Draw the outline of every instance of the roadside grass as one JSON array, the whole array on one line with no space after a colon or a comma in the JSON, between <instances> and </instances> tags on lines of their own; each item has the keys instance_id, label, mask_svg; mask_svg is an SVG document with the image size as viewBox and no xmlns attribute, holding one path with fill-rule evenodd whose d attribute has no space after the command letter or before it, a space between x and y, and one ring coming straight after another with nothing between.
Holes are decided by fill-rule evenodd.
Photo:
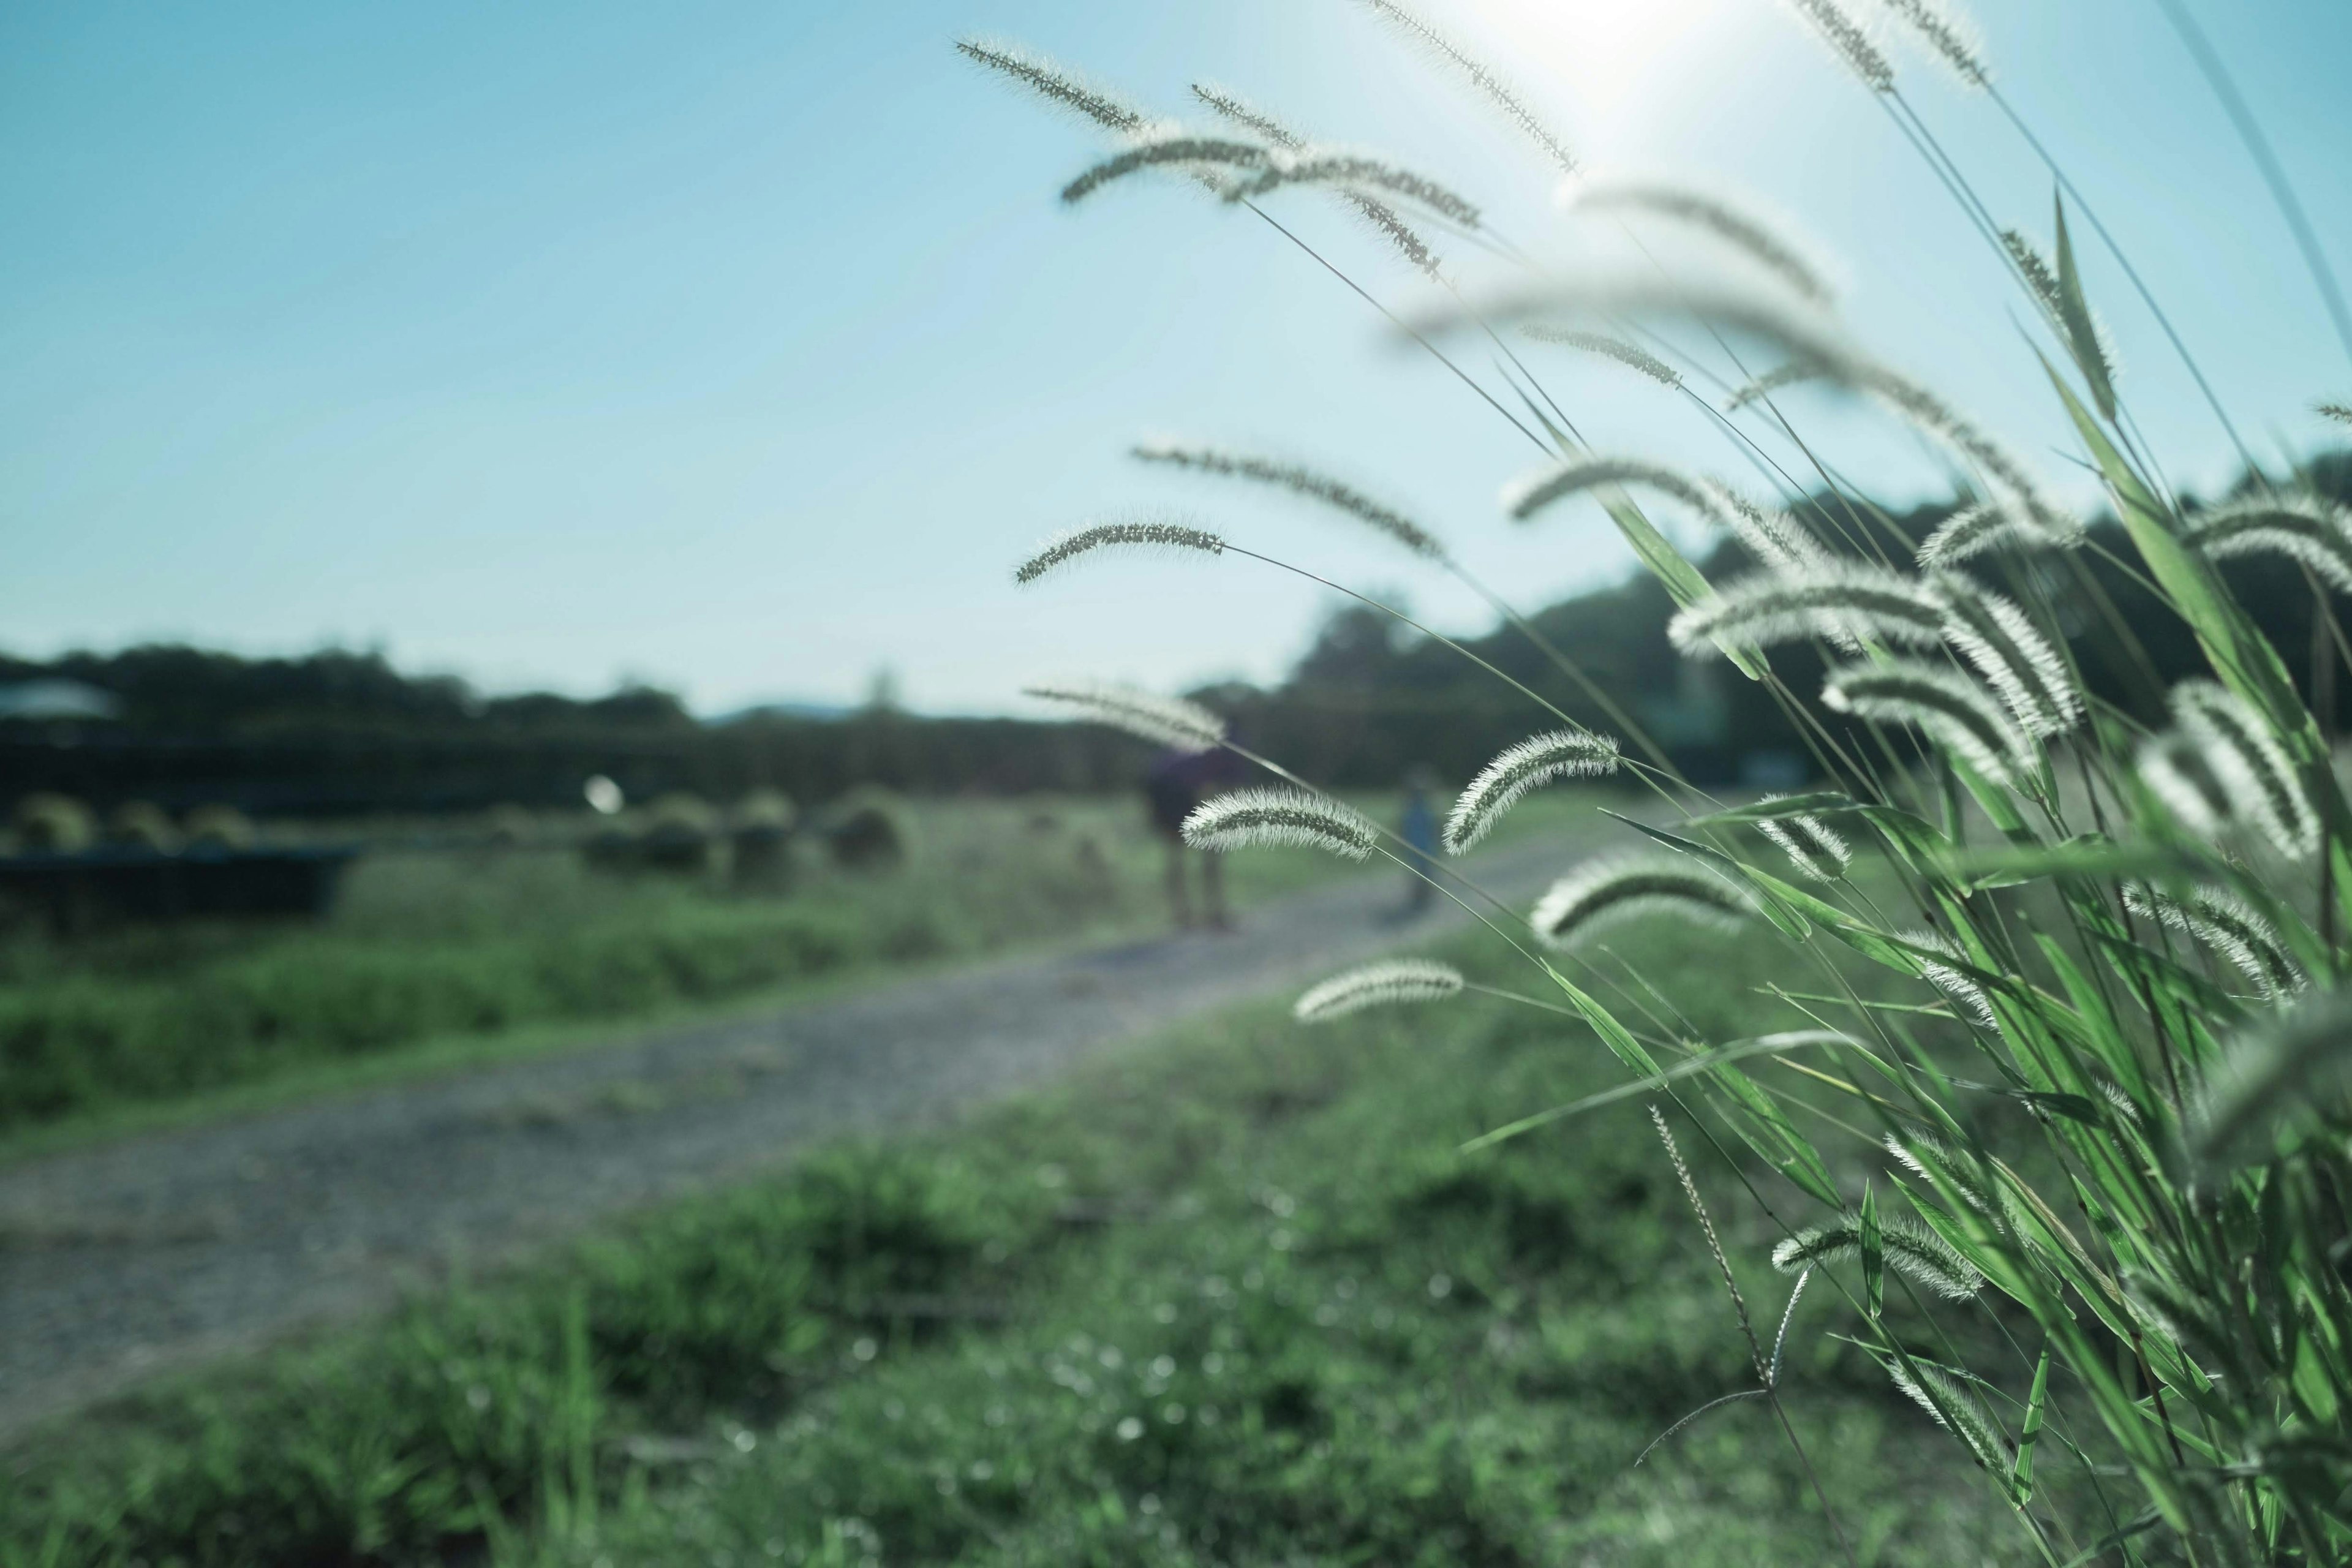
<instances>
[{"instance_id":1,"label":"roadside grass","mask_svg":"<svg viewBox=\"0 0 2352 1568\"><path fill-rule=\"evenodd\" d=\"M834 1149L755 1184L671 1208L511 1276L425 1297L388 1320L180 1382L35 1434L0 1465L0 1563L1551 1563L1723 1564L1835 1557L1801 1470L1759 1404L1720 1409L1633 1468L1644 1445L1708 1399L1754 1384L1745 1344L1638 1100L1470 1156L1462 1140L1622 1077L1581 1025L1474 999L1435 1012L1372 1014L1307 1030L1267 1003L1189 1026L921 1140ZM1859 1351L1819 1333L1820 1287L1791 1331L1787 1400L1863 1563L2024 1562L2031 1548L1953 1445ZM1759 991L1778 958L1765 946L1643 923L1623 932L1624 954L1703 1004L1691 1025L1720 1036L1792 1021ZM1758 1320L1775 1323L1788 1288L1760 1263L1772 1240L1726 1164L1686 1135L1719 1217Z\"/></svg>"},{"instance_id":2,"label":"roadside grass","mask_svg":"<svg viewBox=\"0 0 2352 1568\"><path fill-rule=\"evenodd\" d=\"M656 1017L845 978L967 961L1013 949L1144 934L1165 926L1161 851L1135 802L1122 797L916 802L904 808L914 830L904 865L859 874L805 861L789 892L740 895L711 880L593 871L570 851L525 850L384 855L360 863L334 914L320 926L210 922L122 931L68 942L22 927L0 943L0 1136L70 1121L108 1125L225 1089L368 1080L370 1066L414 1054L420 1064L461 1062L501 1043L555 1049L590 1025ZM1233 899L1244 908L1336 874L1316 857L1239 860L1229 868Z\"/></svg>"}]
</instances>

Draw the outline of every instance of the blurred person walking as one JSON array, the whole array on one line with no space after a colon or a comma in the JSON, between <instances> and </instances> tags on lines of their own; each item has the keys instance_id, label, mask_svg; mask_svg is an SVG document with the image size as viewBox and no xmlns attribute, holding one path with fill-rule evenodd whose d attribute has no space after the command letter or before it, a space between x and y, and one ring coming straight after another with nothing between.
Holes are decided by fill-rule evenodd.
<instances>
[{"instance_id":1,"label":"blurred person walking","mask_svg":"<svg viewBox=\"0 0 2352 1568\"><path fill-rule=\"evenodd\" d=\"M1147 775L1145 788L1153 825L1167 844L1166 885L1174 921L1179 929L1189 930L1202 924L1219 932L1234 929L1223 889L1222 856L1211 851L1199 851L1201 892L1200 916L1197 920L1186 863L1195 856L1183 843L1181 831L1183 821L1202 801L1237 785L1247 776L1244 764L1234 753L1222 750L1195 752L1170 750L1156 758Z\"/></svg>"},{"instance_id":2,"label":"blurred person walking","mask_svg":"<svg viewBox=\"0 0 2352 1568\"><path fill-rule=\"evenodd\" d=\"M1404 858L1411 872L1404 906L1397 912L1400 919L1412 919L1426 911L1437 891L1431 879L1435 875L1439 835L1437 813L1432 796L1439 784L1433 771L1425 765L1417 764L1408 770L1403 780L1404 795L1400 816L1399 835L1406 848Z\"/></svg>"}]
</instances>

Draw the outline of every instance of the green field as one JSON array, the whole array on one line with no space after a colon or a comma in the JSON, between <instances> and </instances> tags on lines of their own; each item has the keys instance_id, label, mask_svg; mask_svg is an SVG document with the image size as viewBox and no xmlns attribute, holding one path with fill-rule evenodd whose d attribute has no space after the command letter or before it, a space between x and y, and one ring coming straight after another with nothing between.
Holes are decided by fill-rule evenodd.
<instances>
[{"instance_id":1,"label":"green field","mask_svg":"<svg viewBox=\"0 0 2352 1568\"><path fill-rule=\"evenodd\" d=\"M805 851L785 892L737 894L718 879L593 870L570 849L489 849L372 855L354 867L332 915L318 925L205 922L128 930L64 942L27 921L0 936L0 1131L415 1053L429 1045L499 1040L522 1026L623 1020L864 973L970 959L1017 946L1139 934L1166 928L1160 848L1134 798L1036 798L905 803L908 850L903 865L873 871L843 870ZM1330 862L1309 857L1243 858L1230 868L1232 895L1243 906L1333 875Z\"/></svg>"},{"instance_id":2,"label":"green field","mask_svg":"<svg viewBox=\"0 0 2352 1568\"><path fill-rule=\"evenodd\" d=\"M1755 1380L1722 1288L1638 1099L1476 1155L1455 1152L1468 1135L1621 1077L1583 1026L1498 1002L1472 1000L1301 1028L1273 1001L1181 1029L921 1141L829 1151L766 1183L668 1211L515 1276L421 1300L392 1320L168 1387L23 1443L0 1473L0 1563L307 1563L495 1561L499 1563L1671 1563L1679 1568L1835 1558L1801 1470L1762 1405L1729 1405L1633 1464L1679 1415ZM1790 1336L1788 1407L1862 1563L2026 1562L2032 1546L1955 1447L1857 1349L1826 1334L1843 1315L1818 1285ZM1782 958L1768 945L1640 924L1618 945L1717 1038L1791 1021L1757 991ZM1762 1261L1775 1235L1740 1188L1747 1178L1685 1123L1682 1131L1757 1316L1776 1322L1788 1288ZM1904 1332L1995 1342L2002 1325L1982 1306L1926 1316L1889 1299Z\"/></svg>"}]
</instances>

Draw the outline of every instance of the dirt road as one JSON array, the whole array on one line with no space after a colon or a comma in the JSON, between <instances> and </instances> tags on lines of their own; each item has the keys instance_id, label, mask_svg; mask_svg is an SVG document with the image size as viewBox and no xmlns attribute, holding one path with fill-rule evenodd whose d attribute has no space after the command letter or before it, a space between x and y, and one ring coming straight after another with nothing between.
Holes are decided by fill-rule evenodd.
<instances>
[{"instance_id":1,"label":"dirt road","mask_svg":"<svg viewBox=\"0 0 2352 1568\"><path fill-rule=\"evenodd\" d=\"M734 1177L828 1137L921 1121L1036 1082L1087 1053L1237 1000L1315 979L1336 966L1464 924L1454 910L1402 928L1383 917L1396 884L1355 881L1252 910L1238 934L1188 936L891 984L866 994L649 1034L636 1040L63 1153L0 1171L0 1436L159 1372L377 1305L465 1260L492 1262L633 1208ZM1571 858L1558 842L1482 856L1475 872L1485 884L1522 903Z\"/></svg>"}]
</instances>

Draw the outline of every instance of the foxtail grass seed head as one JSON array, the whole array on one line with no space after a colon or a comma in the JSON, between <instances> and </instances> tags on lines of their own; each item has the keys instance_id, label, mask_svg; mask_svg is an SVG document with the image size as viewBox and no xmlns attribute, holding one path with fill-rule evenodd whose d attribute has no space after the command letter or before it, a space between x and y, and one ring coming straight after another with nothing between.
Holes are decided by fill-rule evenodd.
<instances>
[{"instance_id":1,"label":"foxtail grass seed head","mask_svg":"<svg viewBox=\"0 0 2352 1568\"><path fill-rule=\"evenodd\" d=\"M1965 961L1957 945L1949 939L1933 931L1922 929L1900 932L1903 941L1912 946L1943 953L1954 962L1948 964L1914 954L1907 955L1919 969L1921 977L1941 994L1958 1014L1988 1033L1999 1032L1999 1020L1982 986L1953 964Z\"/></svg>"},{"instance_id":2,"label":"foxtail grass seed head","mask_svg":"<svg viewBox=\"0 0 2352 1568\"><path fill-rule=\"evenodd\" d=\"M2305 990L2310 982L2288 952L2275 928L2235 893L2219 887L2200 887L2179 898L2142 883L2126 882L2120 889L2126 907L2136 914L2189 936L2221 956L2253 984L2263 1001L2275 1001Z\"/></svg>"},{"instance_id":3,"label":"foxtail grass seed head","mask_svg":"<svg viewBox=\"0 0 2352 1568\"><path fill-rule=\"evenodd\" d=\"M2340 1114L2347 1086L2352 1086L2352 988L2313 994L2285 1015L2260 1023L2230 1041L2207 1073L2187 1121L2193 1152L2205 1163L2223 1166L2263 1160L2273 1152L2278 1124L2294 1115L2321 1110Z\"/></svg>"},{"instance_id":4,"label":"foxtail grass seed head","mask_svg":"<svg viewBox=\"0 0 2352 1568\"><path fill-rule=\"evenodd\" d=\"M1833 882L1843 879L1853 854L1846 840L1819 817L1810 815L1761 818L1756 825L1767 838L1783 852L1801 874L1816 881ZM1780 796L1767 796L1766 804Z\"/></svg>"},{"instance_id":5,"label":"foxtail grass seed head","mask_svg":"<svg viewBox=\"0 0 2352 1568\"><path fill-rule=\"evenodd\" d=\"M2033 744L1984 688L1947 668L1914 660L1899 659L1843 667L1831 672L1822 692L1822 701L1832 710L1872 721L1909 724L1922 730L1934 742L1995 784L2018 787L2032 775L2039 757Z\"/></svg>"},{"instance_id":6,"label":"foxtail grass seed head","mask_svg":"<svg viewBox=\"0 0 2352 1568\"><path fill-rule=\"evenodd\" d=\"M1994 1214L1998 1206L1969 1162L1958 1157L1939 1141L1923 1134L1906 1134L1900 1138L1889 1133L1883 1142L1887 1152L1907 1170L1934 1187L1939 1183L1956 1191L1969 1207L1985 1214Z\"/></svg>"},{"instance_id":7,"label":"foxtail grass seed head","mask_svg":"<svg viewBox=\"0 0 2352 1568\"><path fill-rule=\"evenodd\" d=\"M1559 950L1572 947L1626 920L1651 914L1668 915L1700 929L1732 930L1752 910L1747 896L1724 879L1689 861L1654 854L1592 861L1558 880L1538 903L1529 918L1532 930L1541 943Z\"/></svg>"},{"instance_id":8,"label":"foxtail grass seed head","mask_svg":"<svg viewBox=\"0 0 2352 1568\"><path fill-rule=\"evenodd\" d=\"M2054 321L2063 315L2063 310L2061 289L2055 272L2032 241L2020 231L2013 228L2005 228L2000 232L2002 245L2045 314Z\"/></svg>"},{"instance_id":9,"label":"foxtail grass seed head","mask_svg":"<svg viewBox=\"0 0 2352 1568\"><path fill-rule=\"evenodd\" d=\"M1287 185L1329 186L1344 191L1374 192L1416 205L1465 228L1476 228L1480 222L1480 208L1437 181L1403 168L1378 155L1344 150L1310 147L1296 151L1276 149L1253 166L1256 173L1228 186L1223 196L1229 203L1265 195Z\"/></svg>"},{"instance_id":10,"label":"foxtail grass seed head","mask_svg":"<svg viewBox=\"0 0 2352 1568\"><path fill-rule=\"evenodd\" d=\"M2245 500L2209 509L2188 519L2182 540L2214 560L2252 554L2276 554L2305 565L2338 593L2352 594L2352 510L2305 493Z\"/></svg>"},{"instance_id":11,"label":"foxtail grass seed head","mask_svg":"<svg viewBox=\"0 0 2352 1568\"><path fill-rule=\"evenodd\" d=\"M1961 1442L1981 1467L2000 1478L2009 1474L2011 1448L1999 1424L1971 1382L1933 1363L1914 1357L1909 1371L1897 1360L1883 1362L1896 1386Z\"/></svg>"},{"instance_id":12,"label":"foxtail grass seed head","mask_svg":"<svg viewBox=\"0 0 2352 1568\"><path fill-rule=\"evenodd\" d=\"M2315 411L2324 417L2342 425L2352 426L2352 404L2331 401L2321 401L2314 405Z\"/></svg>"},{"instance_id":13,"label":"foxtail grass seed head","mask_svg":"<svg viewBox=\"0 0 2352 1568\"><path fill-rule=\"evenodd\" d=\"M2078 529L2053 534L2021 508L1999 500L1970 505L1952 514L1926 538L1916 555L1922 569L1948 568L2000 548L2040 550L2076 548L2084 538Z\"/></svg>"},{"instance_id":14,"label":"foxtail grass seed head","mask_svg":"<svg viewBox=\"0 0 2352 1568\"><path fill-rule=\"evenodd\" d=\"M1721 197L1704 191L1647 180L1622 179L1576 179L1562 184L1562 203L1573 212L1648 212L1693 226L1719 239L1759 265L1814 304L1827 304L1834 293L1822 273L1800 247L1777 232L1769 224Z\"/></svg>"},{"instance_id":15,"label":"foxtail grass seed head","mask_svg":"<svg viewBox=\"0 0 2352 1568\"><path fill-rule=\"evenodd\" d=\"M1223 718L1196 703L1114 684L1093 682L1038 684L1024 689L1025 695L1077 708L1089 718L1161 745L1190 752L1206 752L1223 743L1227 731Z\"/></svg>"},{"instance_id":16,"label":"foxtail grass seed head","mask_svg":"<svg viewBox=\"0 0 2352 1568\"><path fill-rule=\"evenodd\" d=\"M1105 551L1221 555L1226 547L1221 536L1192 525L1168 520L1146 518L1099 522L1071 530L1051 539L1015 568L1013 578L1017 585L1028 585Z\"/></svg>"},{"instance_id":17,"label":"foxtail grass seed head","mask_svg":"<svg viewBox=\"0 0 2352 1568\"><path fill-rule=\"evenodd\" d=\"M1641 458L1601 454L1565 458L1522 477L1505 488L1501 500L1507 515L1523 521L1558 502L1608 486L1630 486L1654 489L1700 513L1707 521L1734 534L1768 567L1799 567L1827 563L1828 553L1787 513L1767 513L1720 482Z\"/></svg>"},{"instance_id":18,"label":"foxtail grass seed head","mask_svg":"<svg viewBox=\"0 0 2352 1568\"><path fill-rule=\"evenodd\" d=\"M2233 816L2252 823L2284 856L2305 860L2318 852L2320 836L2319 822L2288 758L2268 725L2242 700L2213 681L2191 679L2174 687L2170 699L2179 732L2197 746L2230 801Z\"/></svg>"},{"instance_id":19,"label":"foxtail grass seed head","mask_svg":"<svg viewBox=\"0 0 2352 1568\"><path fill-rule=\"evenodd\" d=\"M1370 8L1420 47L1463 75L1472 88L1544 153L1560 174L1573 174L1579 166L1564 144L1527 106L1516 91L1485 64L1407 8L1390 0L1364 0Z\"/></svg>"},{"instance_id":20,"label":"foxtail grass seed head","mask_svg":"<svg viewBox=\"0 0 2352 1568\"><path fill-rule=\"evenodd\" d=\"M1621 759L1616 742L1606 736L1580 730L1562 730L1535 736L1508 747L1489 763L1462 793L1445 823L1441 840L1449 854L1460 855L1479 842L1523 795L1546 784L1560 778L1606 776L1615 772Z\"/></svg>"},{"instance_id":21,"label":"foxtail grass seed head","mask_svg":"<svg viewBox=\"0 0 2352 1568\"><path fill-rule=\"evenodd\" d=\"M2054 647L2021 607L2006 598L1955 575L1941 582L1948 607L1945 638L1996 690L2019 724L2032 736L2045 739L2073 729L2084 717L2084 700Z\"/></svg>"},{"instance_id":22,"label":"foxtail grass seed head","mask_svg":"<svg viewBox=\"0 0 2352 1568\"><path fill-rule=\"evenodd\" d=\"M1990 77L1975 26L1961 12L1937 0L1884 0L1888 9L1908 25L1930 52L1938 58L1965 86L1980 90L1990 88Z\"/></svg>"},{"instance_id":23,"label":"foxtail grass seed head","mask_svg":"<svg viewBox=\"0 0 2352 1568\"><path fill-rule=\"evenodd\" d=\"M2218 837L2230 827L2235 810L2231 795L2199 744L2176 731L2168 731L2145 742L2137 754L2137 769L2143 784L2189 834L2207 838Z\"/></svg>"},{"instance_id":24,"label":"foxtail grass seed head","mask_svg":"<svg viewBox=\"0 0 2352 1568\"><path fill-rule=\"evenodd\" d=\"M1378 831L1369 820L1342 804L1297 789L1255 787L1214 796L1195 808L1182 822L1181 832L1184 843L1195 848L1222 851L1259 847L1310 847L1358 861L1369 858L1378 845Z\"/></svg>"},{"instance_id":25,"label":"foxtail grass seed head","mask_svg":"<svg viewBox=\"0 0 2352 1568\"><path fill-rule=\"evenodd\" d=\"M1670 641L1685 655L1703 656L1722 646L1762 647L1828 633L1839 638L1863 637L1899 646L1931 647L1943 638L1947 607L1940 591L1928 583L1861 563L1826 562L1746 577L1677 613L1667 626Z\"/></svg>"},{"instance_id":26,"label":"foxtail grass seed head","mask_svg":"<svg viewBox=\"0 0 2352 1568\"><path fill-rule=\"evenodd\" d=\"M1880 1220L1881 1237L1886 1265L1947 1300L1966 1300L1982 1288L1983 1276L1932 1229L1910 1216L1892 1215ZM1805 1228L1780 1243L1770 1256L1774 1268L1786 1275L1858 1257L1861 1247L1860 1221L1849 1217L1830 1225Z\"/></svg>"},{"instance_id":27,"label":"foxtail grass seed head","mask_svg":"<svg viewBox=\"0 0 2352 1568\"><path fill-rule=\"evenodd\" d=\"M1667 387L1678 389L1684 384L1679 374L1663 361L1639 346L1610 335L1575 330L1543 322L1530 322L1521 327L1522 334L1535 341L1559 344L1611 359Z\"/></svg>"},{"instance_id":28,"label":"foxtail grass seed head","mask_svg":"<svg viewBox=\"0 0 2352 1568\"><path fill-rule=\"evenodd\" d=\"M956 48L969 59L1033 91L1050 103L1078 115L1116 134L1134 134L1147 124L1145 113L1044 57L1013 45L992 39L968 38L957 41Z\"/></svg>"},{"instance_id":29,"label":"foxtail grass seed head","mask_svg":"<svg viewBox=\"0 0 2352 1568\"><path fill-rule=\"evenodd\" d=\"M1725 414L1736 413L1787 387L1832 378L1831 370L1823 363L1795 359L1755 378L1739 387L1724 405Z\"/></svg>"},{"instance_id":30,"label":"foxtail grass seed head","mask_svg":"<svg viewBox=\"0 0 2352 1568\"><path fill-rule=\"evenodd\" d=\"M1884 93L1893 90L1895 79L1892 66L1861 25L1833 0L1789 0L1791 8L1811 24L1815 33L1849 70L1874 92Z\"/></svg>"},{"instance_id":31,"label":"foxtail grass seed head","mask_svg":"<svg viewBox=\"0 0 2352 1568\"><path fill-rule=\"evenodd\" d=\"M1189 171L1254 171L1265 168L1273 153L1258 142L1195 132L1181 127L1171 127L1140 134L1129 146L1086 169L1064 187L1059 195L1066 205L1076 205L1099 188L1145 170L1170 167ZM1227 184L1221 187L1229 197L1241 184Z\"/></svg>"},{"instance_id":32,"label":"foxtail grass seed head","mask_svg":"<svg viewBox=\"0 0 2352 1568\"><path fill-rule=\"evenodd\" d=\"M1324 980L1299 995L1294 1006L1294 1016L1306 1023L1326 1022L1371 1007L1450 999L1462 994L1465 981L1458 970L1444 963L1426 960L1408 959L1372 963Z\"/></svg>"},{"instance_id":33,"label":"foxtail grass seed head","mask_svg":"<svg viewBox=\"0 0 2352 1568\"><path fill-rule=\"evenodd\" d=\"M1342 192L1339 196L1373 231L1388 242L1406 262L1433 281L1440 280L1438 258L1423 237L1388 205L1357 192ZM1190 88L1195 99L1215 112L1263 139L1269 146L1295 153L1308 146L1307 139L1234 92L1212 84L1195 83Z\"/></svg>"},{"instance_id":34,"label":"foxtail grass seed head","mask_svg":"<svg viewBox=\"0 0 2352 1568\"><path fill-rule=\"evenodd\" d=\"M1137 444L1131 454L1140 461L1251 480L1289 491L1342 511L1425 559L1443 560L1446 552L1437 539L1394 508L1384 504L1348 483L1301 464L1260 455L1231 451L1199 443L1156 438Z\"/></svg>"}]
</instances>

